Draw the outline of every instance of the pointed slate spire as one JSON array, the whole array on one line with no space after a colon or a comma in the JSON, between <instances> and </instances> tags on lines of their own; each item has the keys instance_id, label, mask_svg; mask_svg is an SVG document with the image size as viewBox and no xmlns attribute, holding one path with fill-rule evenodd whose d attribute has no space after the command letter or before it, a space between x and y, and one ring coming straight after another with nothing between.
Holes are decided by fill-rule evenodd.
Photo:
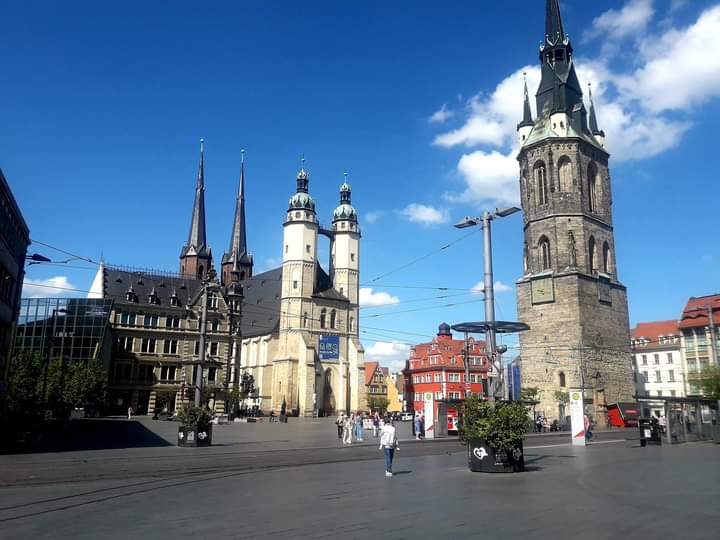
<instances>
[{"instance_id":1,"label":"pointed slate spire","mask_svg":"<svg viewBox=\"0 0 720 540\"><path fill-rule=\"evenodd\" d=\"M197 179L195 196L187 247L194 247L198 253L205 250L206 244L205 212L204 197L204 140L200 139L200 158Z\"/></svg>"},{"instance_id":2,"label":"pointed slate spire","mask_svg":"<svg viewBox=\"0 0 720 540\"><path fill-rule=\"evenodd\" d=\"M231 234L229 249L223 256L221 267L222 271L222 280L224 284L246 278L246 276L251 278L253 261L252 256L248 254L247 249L245 209L244 188L245 181L244 164L244 150L241 150L241 167L238 194L237 194L233 224ZM238 279L232 279L231 274L236 274Z\"/></svg>"},{"instance_id":3,"label":"pointed slate spire","mask_svg":"<svg viewBox=\"0 0 720 540\"><path fill-rule=\"evenodd\" d=\"M595 109L593 100L591 87L591 83L588 83L588 92L590 105L589 108L589 129L593 135L599 135L603 137L605 136L604 132L598 128Z\"/></svg>"},{"instance_id":4,"label":"pointed slate spire","mask_svg":"<svg viewBox=\"0 0 720 540\"><path fill-rule=\"evenodd\" d=\"M212 255L211 251L207 245L206 234L204 192L204 140L200 139L200 158L190 227L187 244L181 249L181 274L199 279L203 278L209 267L209 261Z\"/></svg>"},{"instance_id":5,"label":"pointed slate spire","mask_svg":"<svg viewBox=\"0 0 720 540\"><path fill-rule=\"evenodd\" d=\"M517 126L518 130L519 128L529 126L533 126L534 124L531 111L527 83L526 73L523 71L524 85L524 92L523 115L523 119Z\"/></svg>"},{"instance_id":6,"label":"pointed slate spire","mask_svg":"<svg viewBox=\"0 0 720 540\"><path fill-rule=\"evenodd\" d=\"M553 45L561 43L565 40L565 35L559 7L558 0L546 0L545 34L546 40L549 44Z\"/></svg>"}]
</instances>

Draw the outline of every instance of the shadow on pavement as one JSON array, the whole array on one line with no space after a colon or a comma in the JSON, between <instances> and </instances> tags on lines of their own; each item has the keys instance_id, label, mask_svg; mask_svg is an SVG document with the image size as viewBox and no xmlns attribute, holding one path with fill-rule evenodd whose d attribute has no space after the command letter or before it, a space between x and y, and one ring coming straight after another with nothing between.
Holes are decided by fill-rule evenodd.
<instances>
[{"instance_id":1,"label":"shadow on pavement","mask_svg":"<svg viewBox=\"0 0 720 540\"><path fill-rule=\"evenodd\" d=\"M162 447L173 446L169 442L144 426L141 422L132 420L108 419L77 419L63 425L47 425L39 440L35 441L31 446L6 452L11 454L64 452L90 450L116 449L146 447Z\"/></svg>"}]
</instances>

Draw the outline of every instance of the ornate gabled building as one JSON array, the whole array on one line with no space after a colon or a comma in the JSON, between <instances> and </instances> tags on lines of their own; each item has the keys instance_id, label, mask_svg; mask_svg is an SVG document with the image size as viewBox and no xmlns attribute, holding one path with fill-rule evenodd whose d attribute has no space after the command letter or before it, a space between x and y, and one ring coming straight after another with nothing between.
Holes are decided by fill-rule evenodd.
<instances>
[{"instance_id":1,"label":"ornate gabled building","mask_svg":"<svg viewBox=\"0 0 720 540\"><path fill-rule=\"evenodd\" d=\"M340 188L340 203L333 213L332 228L324 229L315 214L315 202L309 194L309 175L303 166L298 174L296 192L290 200L284 224L283 266L255 275L252 256L247 249L244 190L245 174L243 158L229 250L222 257L220 283L215 282L212 253L206 239L204 195L204 159L202 146L188 242L181 251L179 274L145 271L102 265L91 287L90 297L114 299L109 322L114 345L110 370L109 407L121 411L129 406L142 413L153 414L160 401L171 408L191 399L196 371L201 363L199 341L203 283L209 283L206 352L203 367L203 398L221 413L225 394L241 372L253 374L256 390L253 402L266 412L284 407L301 415L333 414L337 411L365 409L364 352L358 336L359 258L360 230L347 181ZM230 286L243 289L241 312L232 322L235 334L231 334L230 304L225 294ZM316 259L319 236L328 237L330 244L329 274Z\"/></svg>"},{"instance_id":2,"label":"ornate gabled building","mask_svg":"<svg viewBox=\"0 0 720 540\"><path fill-rule=\"evenodd\" d=\"M599 129L591 94L589 122L574 64L573 49L564 29L557 0L546 0L545 37L540 47L541 81L536 94L537 119L533 120L526 85L522 119L518 126L521 203L524 211L524 272L518 283L518 318L530 326L530 330L520 334L523 386L540 388L540 409L551 419L565 413L560 393L572 388L584 388L587 409L599 421L604 421L606 404L632 400L634 393L626 287L618 280L612 218L612 196L608 165L609 155L604 146L604 133Z\"/></svg>"}]
</instances>

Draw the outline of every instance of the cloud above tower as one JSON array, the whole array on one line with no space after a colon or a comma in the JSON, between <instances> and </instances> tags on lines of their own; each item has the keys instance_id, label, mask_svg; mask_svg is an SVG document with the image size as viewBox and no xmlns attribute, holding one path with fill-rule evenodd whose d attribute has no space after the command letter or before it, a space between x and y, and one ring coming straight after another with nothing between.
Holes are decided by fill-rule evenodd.
<instances>
[{"instance_id":1,"label":"cloud above tower","mask_svg":"<svg viewBox=\"0 0 720 540\"><path fill-rule=\"evenodd\" d=\"M608 10L594 19L591 27L584 34L584 42L611 35L615 43L631 45L636 53L636 62L629 66L613 61L619 49L615 47L601 47L600 55L595 58L576 56L575 64L581 84L591 83L600 128L605 131L607 148L615 161L640 160L650 158L677 146L692 125L699 106L720 95L720 5L702 11L688 26L673 26L672 21L653 25L655 10L649 0L629 0L621 8ZM454 203L469 202L486 207L519 203L516 126L521 117L523 93L523 72L526 76L531 96L540 83L539 65L525 65L511 72L489 92L480 92L466 102L463 114L457 114L459 124L435 135L433 145L450 149L463 148L455 172L463 184L462 188L445 194L445 200ZM531 97L530 104L536 118L535 100ZM670 7L668 18L677 10Z\"/></svg>"}]
</instances>

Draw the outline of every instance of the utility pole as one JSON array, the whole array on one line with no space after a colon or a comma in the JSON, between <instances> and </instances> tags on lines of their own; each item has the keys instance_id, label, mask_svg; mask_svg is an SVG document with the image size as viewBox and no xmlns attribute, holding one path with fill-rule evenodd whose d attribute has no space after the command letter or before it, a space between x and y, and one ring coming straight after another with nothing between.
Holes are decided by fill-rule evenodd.
<instances>
[{"instance_id":1,"label":"utility pole","mask_svg":"<svg viewBox=\"0 0 720 540\"><path fill-rule=\"evenodd\" d=\"M208 293L207 295L209 281L205 280L203 283L203 287L201 299L202 303L199 324L199 356L195 379L195 385L194 404L199 407L201 402L201 396L203 381L203 368L205 357L205 348L206 326L207 315Z\"/></svg>"},{"instance_id":2,"label":"utility pole","mask_svg":"<svg viewBox=\"0 0 720 540\"><path fill-rule=\"evenodd\" d=\"M468 332L464 332L464 337L465 343L464 352L465 382L465 392L464 392L466 401L471 395L470 377L469 356L469 343Z\"/></svg>"}]
</instances>

